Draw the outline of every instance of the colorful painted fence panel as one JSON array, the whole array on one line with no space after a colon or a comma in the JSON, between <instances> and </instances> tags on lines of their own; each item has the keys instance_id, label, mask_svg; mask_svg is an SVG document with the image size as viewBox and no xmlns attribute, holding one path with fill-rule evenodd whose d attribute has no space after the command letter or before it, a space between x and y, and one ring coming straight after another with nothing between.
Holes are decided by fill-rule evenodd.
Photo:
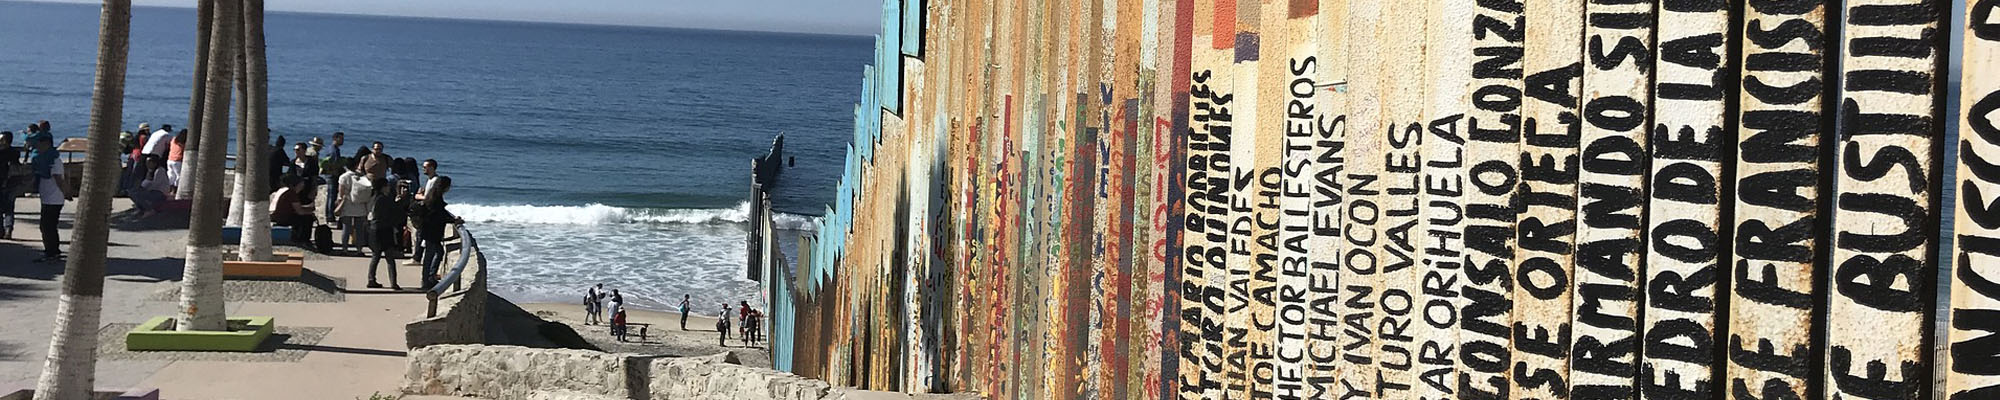
<instances>
[{"instance_id":1,"label":"colorful painted fence panel","mask_svg":"<svg viewBox=\"0 0 2000 400\"><path fill-rule=\"evenodd\" d=\"M1996 396L2000 298L2000 217L1992 217L2000 190L2000 113L1990 72L2000 34L1994 0L1967 1L1962 91L1949 91L1947 2L1932 0L1778 0L1745 2L1637 0L1027 0L885 0L875 62L866 69L839 184L790 274L768 271L775 366L838 384L910 392L977 392L996 398L1290 399L1745 398L1980 399ZM1949 300L1928 284L1948 261ZM1953 100L1962 118L1945 120Z\"/></svg>"}]
</instances>

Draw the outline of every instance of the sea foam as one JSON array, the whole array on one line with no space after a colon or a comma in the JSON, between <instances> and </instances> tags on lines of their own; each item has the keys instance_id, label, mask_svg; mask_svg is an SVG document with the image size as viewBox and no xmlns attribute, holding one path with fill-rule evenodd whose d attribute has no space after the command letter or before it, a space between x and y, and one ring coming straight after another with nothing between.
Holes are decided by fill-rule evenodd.
<instances>
[{"instance_id":1,"label":"sea foam","mask_svg":"<svg viewBox=\"0 0 2000 400\"><path fill-rule=\"evenodd\" d=\"M746 200L731 208L630 208L610 206L596 203L580 206L490 205L468 204L453 204L450 209L453 213L469 222L582 225L635 224L724 224L748 222L749 217L749 204ZM811 230L817 217L780 213L773 216L777 229L796 230Z\"/></svg>"}]
</instances>

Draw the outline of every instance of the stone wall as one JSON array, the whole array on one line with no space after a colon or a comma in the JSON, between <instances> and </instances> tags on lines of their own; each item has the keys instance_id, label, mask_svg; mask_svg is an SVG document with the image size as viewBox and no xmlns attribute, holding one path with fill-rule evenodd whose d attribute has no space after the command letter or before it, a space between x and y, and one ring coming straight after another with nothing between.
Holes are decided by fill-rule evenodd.
<instances>
[{"instance_id":1,"label":"stone wall","mask_svg":"<svg viewBox=\"0 0 2000 400\"><path fill-rule=\"evenodd\" d=\"M834 388L824 382L774 370L738 365L726 354L698 357L673 358L582 350L528 348L513 346L455 345L432 345L411 351L403 393L410 395L438 395L504 399L675 399L680 400L729 399L825 400L838 399L976 399L973 395L913 395Z\"/></svg>"},{"instance_id":2,"label":"stone wall","mask_svg":"<svg viewBox=\"0 0 2000 400\"><path fill-rule=\"evenodd\" d=\"M440 344L415 349L409 353L404 393L416 395L445 395L490 398L524 398L537 396L572 395L630 398L626 370L629 356L585 350L535 349L513 346L447 345Z\"/></svg>"},{"instance_id":3,"label":"stone wall","mask_svg":"<svg viewBox=\"0 0 2000 400\"><path fill-rule=\"evenodd\" d=\"M448 244L442 273L448 273L458 260L462 251L473 251L470 264L460 276L459 290L445 293L438 300L436 317L428 318L406 324L406 345L412 349L435 344L477 344L485 342L485 322L487 298L487 261L477 248L450 250Z\"/></svg>"}]
</instances>

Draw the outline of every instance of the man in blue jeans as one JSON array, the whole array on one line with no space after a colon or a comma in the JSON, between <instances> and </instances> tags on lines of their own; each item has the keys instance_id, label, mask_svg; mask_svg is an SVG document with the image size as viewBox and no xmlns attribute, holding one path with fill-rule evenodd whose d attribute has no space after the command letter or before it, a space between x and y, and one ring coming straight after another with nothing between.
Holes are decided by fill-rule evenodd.
<instances>
[{"instance_id":1,"label":"man in blue jeans","mask_svg":"<svg viewBox=\"0 0 2000 400\"><path fill-rule=\"evenodd\" d=\"M460 219L452 215L446 208L445 195L451 187L450 177L440 176L434 180L425 197L413 207L412 215L419 217L420 223L417 240L421 240L424 285L427 288L435 287L441 277L438 276L445 254L442 243L448 224L463 223Z\"/></svg>"}]
</instances>

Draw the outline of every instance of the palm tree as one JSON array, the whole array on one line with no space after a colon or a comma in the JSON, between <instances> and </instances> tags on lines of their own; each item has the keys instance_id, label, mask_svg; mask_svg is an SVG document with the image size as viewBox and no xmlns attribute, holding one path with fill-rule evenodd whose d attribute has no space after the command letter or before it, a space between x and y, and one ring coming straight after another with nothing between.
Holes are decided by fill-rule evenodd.
<instances>
[{"instance_id":1,"label":"palm tree","mask_svg":"<svg viewBox=\"0 0 2000 400\"><path fill-rule=\"evenodd\" d=\"M268 137L267 69L263 25L263 0L243 0L242 29L244 71L238 75L245 78L237 83L245 88L241 104L243 129L239 130L239 140L245 149L263 149ZM270 193L263 190L247 190L244 207L238 255L245 260L265 260L271 256L271 222L269 213L259 211L269 209ZM249 160L250 168L240 168L239 182L265 182L267 169L255 167L264 163L262 151L249 150L239 155L239 160Z\"/></svg>"},{"instance_id":2,"label":"palm tree","mask_svg":"<svg viewBox=\"0 0 2000 400\"><path fill-rule=\"evenodd\" d=\"M52 340L35 393L34 399L86 399L91 397L94 387L96 336L101 315L111 201L119 186L118 131L121 126L131 7L131 0L105 0L102 8L97 67L89 132L89 146L80 204L72 234L71 257L67 262Z\"/></svg>"},{"instance_id":3,"label":"palm tree","mask_svg":"<svg viewBox=\"0 0 2000 400\"><path fill-rule=\"evenodd\" d=\"M214 1L214 18L211 34L211 45L208 49L209 61L203 89L204 97L200 138L205 145L199 147L193 184L198 188L192 202L180 306L176 329L183 331L218 331L227 328L223 305L220 231L227 205L222 195L223 164L228 136L228 114L234 65L230 62L239 48L237 42L241 15L238 1Z\"/></svg>"},{"instance_id":4,"label":"palm tree","mask_svg":"<svg viewBox=\"0 0 2000 400\"><path fill-rule=\"evenodd\" d=\"M198 151L203 124L201 111L204 105L204 86L207 76L212 24L214 12L213 7L214 0L198 0L198 26L197 49L188 119L185 128L195 136L188 138L185 145L186 149ZM196 188L191 183L178 186L174 199L189 199L194 195Z\"/></svg>"}]
</instances>

